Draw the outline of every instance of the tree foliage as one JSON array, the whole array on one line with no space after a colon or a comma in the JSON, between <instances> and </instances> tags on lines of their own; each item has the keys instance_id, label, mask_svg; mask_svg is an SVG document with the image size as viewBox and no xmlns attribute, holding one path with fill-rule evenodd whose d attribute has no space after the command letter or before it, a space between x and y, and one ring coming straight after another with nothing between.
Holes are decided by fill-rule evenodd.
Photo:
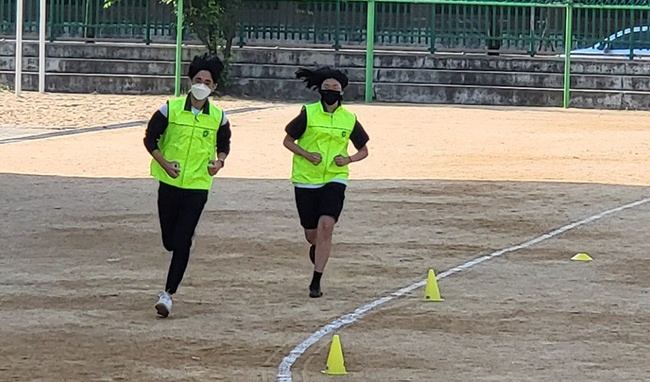
<instances>
[{"instance_id":1,"label":"tree foliage","mask_svg":"<svg viewBox=\"0 0 650 382\"><path fill-rule=\"evenodd\" d=\"M239 13L242 0L183 0L183 12L184 24L200 42L201 41L210 54L220 54L225 64L224 77L222 80L227 83L227 75L231 57L233 42L236 35ZM162 3L171 6L176 14L177 8L177 0L158 0ZM107 8L120 1L126 0L104 0L104 7Z\"/></svg>"}]
</instances>

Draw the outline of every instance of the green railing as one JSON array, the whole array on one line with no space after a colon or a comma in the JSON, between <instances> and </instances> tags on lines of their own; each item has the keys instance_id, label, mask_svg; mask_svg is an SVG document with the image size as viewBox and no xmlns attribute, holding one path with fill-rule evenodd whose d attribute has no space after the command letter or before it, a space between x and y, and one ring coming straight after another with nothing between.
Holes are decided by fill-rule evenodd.
<instances>
[{"instance_id":1,"label":"green railing","mask_svg":"<svg viewBox=\"0 0 650 382\"><path fill-rule=\"evenodd\" d=\"M564 50L566 13L563 3L543 1L513 1L509 2L469 1L443 1L435 3L422 3L402 1L376 2L375 45L379 47L406 47L424 49L431 51L482 51L489 50L535 54L553 54ZM281 1L248 1L245 14L240 15L239 44L320 44L334 46L365 46L367 5L366 1ZM589 47L618 31L647 23L650 15L650 5L646 10L578 8L574 11L573 47Z\"/></svg>"},{"instance_id":2,"label":"green railing","mask_svg":"<svg viewBox=\"0 0 650 382\"><path fill-rule=\"evenodd\" d=\"M376 19L375 42L377 46L390 47L408 47L426 49L431 51L444 50L480 51L488 47L512 51L535 53L540 50L535 46L546 48L560 46L563 39L563 9L538 10L535 17L535 7L515 8L511 7L457 4L418 4L391 2L376 4ZM262 7L261 16L253 13L242 18L240 43L303 43L326 44L336 47L343 46L365 45L367 4L363 2L312 2L286 1L283 8L274 8L263 2L251 2L252 7ZM541 27L545 22L552 27ZM531 30L531 22L534 18L535 24Z\"/></svg>"},{"instance_id":3,"label":"green railing","mask_svg":"<svg viewBox=\"0 0 650 382\"><path fill-rule=\"evenodd\" d=\"M523 53L531 55L554 54L564 51L567 3L563 1L532 0L488 1L441 0L431 3L420 0L398 1L377 1L375 8L375 46L408 48L431 51L485 51ZM241 46L267 44L292 45L322 45L335 47L364 47L366 43L367 0L300 1L296 0L274 1L246 0L238 17L238 32L235 43ZM156 0L122 0L110 8L103 8L103 0L48 0L48 37L50 41L67 39L130 40L173 43L176 39L175 16L172 9ZM650 2L637 0L621 1L580 0L572 3L571 49L590 47L618 31L650 24ZM15 33L15 0L0 0L0 35L9 37ZM37 36L38 14L38 0L24 0L24 36ZM650 32L629 35L628 47L643 47L650 45ZM191 32L185 29L184 40L194 40Z\"/></svg>"},{"instance_id":4,"label":"green railing","mask_svg":"<svg viewBox=\"0 0 650 382\"><path fill-rule=\"evenodd\" d=\"M175 16L170 7L155 0L123 0L108 8L104 8L104 0L47 0L48 25L47 36L50 41L59 40L82 39L113 40L138 40L148 43L153 41L166 42L173 42L175 38ZM0 0L0 36L11 36L15 34L16 0ZM24 0L24 37L36 37L38 33L38 20L39 0Z\"/></svg>"}]
</instances>

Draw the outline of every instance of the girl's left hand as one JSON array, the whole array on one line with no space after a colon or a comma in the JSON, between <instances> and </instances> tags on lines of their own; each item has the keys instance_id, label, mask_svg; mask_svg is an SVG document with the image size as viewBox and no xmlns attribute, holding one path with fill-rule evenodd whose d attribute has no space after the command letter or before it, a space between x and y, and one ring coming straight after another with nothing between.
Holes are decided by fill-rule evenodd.
<instances>
[{"instance_id":1,"label":"girl's left hand","mask_svg":"<svg viewBox=\"0 0 650 382\"><path fill-rule=\"evenodd\" d=\"M220 160L211 160L209 163L208 167L208 171L211 176L215 176L223 166L223 162Z\"/></svg>"},{"instance_id":2,"label":"girl's left hand","mask_svg":"<svg viewBox=\"0 0 650 382\"><path fill-rule=\"evenodd\" d=\"M334 162L339 166L343 166L347 165L351 163L351 159L349 157L345 157L341 155L337 155L334 159Z\"/></svg>"}]
</instances>

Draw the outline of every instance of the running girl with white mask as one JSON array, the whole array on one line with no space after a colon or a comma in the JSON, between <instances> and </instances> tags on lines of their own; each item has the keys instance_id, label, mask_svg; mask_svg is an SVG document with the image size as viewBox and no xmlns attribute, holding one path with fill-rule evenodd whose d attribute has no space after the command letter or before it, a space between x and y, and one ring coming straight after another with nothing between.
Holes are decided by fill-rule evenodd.
<instances>
[{"instance_id":1,"label":"running girl with white mask","mask_svg":"<svg viewBox=\"0 0 650 382\"><path fill-rule=\"evenodd\" d=\"M216 89L224 67L220 58L206 55L195 56L189 67L188 76L193 83L189 95L171 99L153 114L148 124L144 139L144 145L152 157L150 167L151 175L159 181L157 202L163 245L172 255L165 288L160 294L155 307L159 316L166 317L171 313L172 301L171 296L176 293L188 264L195 231L206 202L214 177L224 165L230 150L231 129L228 119L222 110L210 102L208 98Z\"/></svg>"}]
</instances>

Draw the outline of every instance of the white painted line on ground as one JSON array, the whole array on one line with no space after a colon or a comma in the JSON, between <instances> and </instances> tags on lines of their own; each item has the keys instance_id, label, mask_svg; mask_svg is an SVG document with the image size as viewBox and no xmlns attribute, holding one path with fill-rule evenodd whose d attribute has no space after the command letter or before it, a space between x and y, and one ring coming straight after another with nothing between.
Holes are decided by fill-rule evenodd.
<instances>
[{"instance_id":1,"label":"white painted line on ground","mask_svg":"<svg viewBox=\"0 0 650 382\"><path fill-rule=\"evenodd\" d=\"M293 382L292 375L292 367L298 359L313 345L325 336L356 321L366 313L390 301L406 295L416 289L423 287L426 283L426 279L417 282L368 303L358 308L353 312L342 316L322 327L290 351L278 367L277 382ZM438 275L435 279L440 280L454 274L473 267L484 262L511 252L526 248L559 235L579 226L587 224L611 214L638 206L650 202L650 198L646 198L628 204L604 211L581 220L569 224L520 244L496 251L491 254L479 257L443 272Z\"/></svg>"},{"instance_id":2,"label":"white painted line on ground","mask_svg":"<svg viewBox=\"0 0 650 382\"><path fill-rule=\"evenodd\" d=\"M57 128L59 129L48 128L46 132L42 133L28 134L6 138L0 138L0 145L30 141L41 140L58 137L82 134L128 128L142 126L147 124L149 120L141 120L139 121L133 121L100 126L88 127ZM224 110L225 113L230 114L237 114L246 113L274 108L271 106L262 106L258 107L246 107L228 110Z\"/></svg>"}]
</instances>

